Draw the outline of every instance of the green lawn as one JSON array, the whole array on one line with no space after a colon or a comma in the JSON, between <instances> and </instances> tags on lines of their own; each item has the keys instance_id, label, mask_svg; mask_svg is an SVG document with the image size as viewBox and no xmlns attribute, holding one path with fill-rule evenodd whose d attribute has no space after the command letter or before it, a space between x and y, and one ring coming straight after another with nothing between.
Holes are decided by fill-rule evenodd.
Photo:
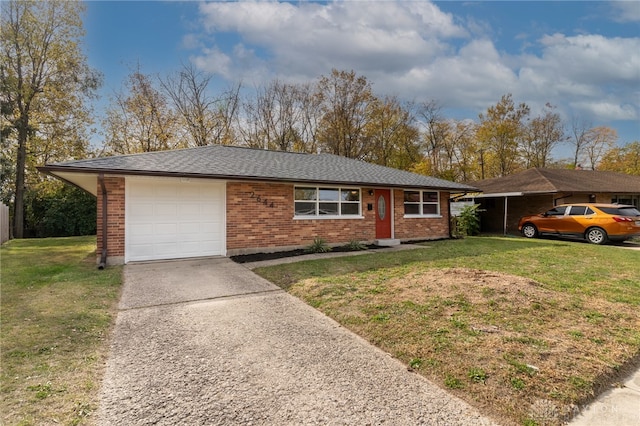
<instances>
[{"instance_id":1,"label":"green lawn","mask_svg":"<svg viewBox=\"0 0 640 426\"><path fill-rule=\"evenodd\" d=\"M506 424L552 424L571 411L571 404L581 404L614 379L627 363L640 355L640 253L613 246L596 246L572 242L487 237L426 243L421 249L295 263L255 270L406 363L411 370L422 374ZM107 352L107 340L115 315L115 306L121 287L121 268L115 266L99 272L95 266L95 237L11 241L0 248L1 356L0 423L9 425L52 424L92 424Z\"/></svg>"},{"instance_id":2,"label":"green lawn","mask_svg":"<svg viewBox=\"0 0 640 426\"><path fill-rule=\"evenodd\" d=\"M91 415L97 407L98 393L107 352L107 340L115 315L115 308L121 285L121 267L112 267L102 271L97 270L95 263L95 237L75 237L43 239L15 240L5 243L0 250L0 264L1 354L0 423L8 425L79 424L92 424Z\"/></svg>"},{"instance_id":3,"label":"green lawn","mask_svg":"<svg viewBox=\"0 0 640 426\"><path fill-rule=\"evenodd\" d=\"M257 273L282 287L407 364L409 369L425 376L506 424L558 424L614 381L629 362L640 356L640 252L613 246L598 246L574 242L495 237L476 237L426 243L423 249L303 262L257 269Z\"/></svg>"}]
</instances>

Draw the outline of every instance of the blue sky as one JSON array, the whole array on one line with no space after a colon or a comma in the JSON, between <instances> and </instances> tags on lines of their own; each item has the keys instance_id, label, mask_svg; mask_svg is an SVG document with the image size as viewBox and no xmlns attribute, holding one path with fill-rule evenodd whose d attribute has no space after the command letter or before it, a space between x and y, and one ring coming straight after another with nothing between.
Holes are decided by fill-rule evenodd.
<instances>
[{"instance_id":1,"label":"blue sky","mask_svg":"<svg viewBox=\"0 0 640 426\"><path fill-rule=\"evenodd\" d=\"M120 89L126 76L139 64L143 73L165 75L190 62L215 76L214 90L222 90L238 80L248 87L260 86L275 79L290 82L308 82L330 73L332 68L350 70L367 77L378 95L394 95L417 102L435 100L443 106L445 115L452 118L477 120L479 114L498 102L503 94L511 93L515 102L526 102L537 115L546 103L554 104L567 125L576 117L594 126L609 126L619 133L619 145L640 140L640 2L545 1L447 1L441 2L383 0L379 1L305 2L239 2L87 1L85 49L90 65L103 73L105 78L101 102L95 106L99 113L114 92ZM560 149L555 153L557 157L567 157L569 151Z\"/></svg>"}]
</instances>

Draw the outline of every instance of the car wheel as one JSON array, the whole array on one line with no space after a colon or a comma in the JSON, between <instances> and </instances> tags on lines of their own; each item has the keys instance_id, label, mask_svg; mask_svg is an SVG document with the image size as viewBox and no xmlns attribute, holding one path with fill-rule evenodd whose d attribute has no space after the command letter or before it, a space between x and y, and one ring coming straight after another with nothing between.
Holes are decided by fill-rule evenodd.
<instances>
[{"instance_id":1,"label":"car wheel","mask_svg":"<svg viewBox=\"0 0 640 426\"><path fill-rule=\"evenodd\" d=\"M532 224L528 223L523 226L522 231L523 236L527 238L532 238L537 237L538 233L537 228Z\"/></svg>"},{"instance_id":2,"label":"car wheel","mask_svg":"<svg viewBox=\"0 0 640 426\"><path fill-rule=\"evenodd\" d=\"M607 242L608 238L606 231L597 227L589 228L586 233L585 236L588 242L594 244L603 244Z\"/></svg>"}]
</instances>

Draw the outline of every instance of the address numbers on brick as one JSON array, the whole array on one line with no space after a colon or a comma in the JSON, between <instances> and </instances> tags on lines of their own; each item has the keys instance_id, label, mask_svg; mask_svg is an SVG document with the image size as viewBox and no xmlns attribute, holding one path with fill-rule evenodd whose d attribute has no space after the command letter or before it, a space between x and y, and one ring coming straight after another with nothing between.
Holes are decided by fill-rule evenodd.
<instances>
[{"instance_id":1,"label":"address numbers on brick","mask_svg":"<svg viewBox=\"0 0 640 426\"><path fill-rule=\"evenodd\" d=\"M274 203L265 198L263 198L259 195L255 194L256 193L252 190L249 194L250 198L254 199L256 202L270 208L274 208Z\"/></svg>"}]
</instances>

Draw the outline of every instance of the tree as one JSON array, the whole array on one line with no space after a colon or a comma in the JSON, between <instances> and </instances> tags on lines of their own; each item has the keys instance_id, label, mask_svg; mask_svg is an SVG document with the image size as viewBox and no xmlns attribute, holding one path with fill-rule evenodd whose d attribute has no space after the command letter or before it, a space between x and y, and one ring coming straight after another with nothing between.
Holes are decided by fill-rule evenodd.
<instances>
[{"instance_id":1,"label":"tree","mask_svg":"<svg viewBox=\"0 0 640 426\"><path fill-rule=\"evenodd\" d=\"M511 94L503 95L498 104L488 108L486 114L479 114L480 122L476 135L481 145L481 149L487 150L486 159L490 166L490 177L501 177L513 173L519 168L518 159L519 155L518 150L519 142L522 136L523 126L522 122L529 115L530 109L526 104L522 103L516 106L513 101Z\"/></svg>"},{"instance_id":2,"label":"tree","mask_svg":"<svg viewBox=\"0 0 640 426\"><path fill-rule=\"evenodd\" d=\"M304 146L301 139L304 113L302 107L302 93L298 86L274 80L266 88L256 90L256 99L248 100L243 106L247 123L241 127L246 144L253 147L283 151L295 151Z\"/></svg>"},{"instance_id":3,"label":"tree","mask_svg":"<svg viewBox=\"0 0 640 426\"><path fill-rule=\"evenodd\" d=\"M124 89L115 95L115 99L107 110L107 117L104 124L106 134L105 149L116 154L127 154L157 151L186 147L186 137L179 137L179 133L178 120L175 112L171 109L167 99L154 85L151 77L142 73L139 68L130 74L126 80Z\"/></svg>"},{"instance_id":4,"label":"tree","mask_svg":"<svg viewBox=\"0 0 640 426\"><path fill-rule=\"evenodd\" d=\"M617 133L614 129L602 126L590 129L586 134L585 137L586 142L584 147L586 155L592 170L595 170L598 163L605 152L614 147L618 138Z\"/></svg>"},{"instance_id":5,"label":"tree","mask_svg":"<svg viewBox=\"0 0 640 426\"><path fill-rule=\"evenodd\" d=\"M447 161L446 169L438 177L449 179L455 181L467 182L482 179L482 173L481 169L482 163L481 152L478 148L476 138L476 132L477 124L469 120L461 120L459 121L450 121L447 136L444 142L444 151Z\"/></svg>"},{"instance_id":6,"label":"tree","mask_svg":"<svg viewBox=\"0 0 640 426\"><path fill-rule=\"evenodd\" d=\"M607 151L603 156L599 164L599 170L607 171L611 171L633 175L640 176L640 141L636 141L621 147L614 147Z\"/></svg>"},{"instance_id":7,"label":"tree","mask_svg":"<svg viewBox=\"0 0 640 426\"><path fill-rule=\"evenodd\" d=\"M189 146L204 146L212 143L221 144L228 140L233 119L237 111L239 101L238 97L239 85L235 88L231 89L217 97L213 97L209 92L209 84L214 75L197 71L193 65L184 65L181 71L160 80L161 87L171 100L174 108L180 118L182 125L186 129L190 139Z\"/></svg>"},{"instance_id":8,"label":"tree","mask_svg":"<svg viewBox=\"0 0 640 426\"><path fill-rule=\"evenodd\" d=\"M574 154L572 167L577 167L581 165L581 160L585 147L587 143L587 133L592 125L588 121L579 119L577 117L573 117L571 125L571 135L569 138L570 143L574 146Z\"/></svg>"},{"instance_id":9,"label":"tree","mask_svg":"<svg viewBox=\"0 0 640 426\"><path fill-rule=\"evenodd\" d=\"M539 167L544 168L551 159L551 153L554 147L562 141L564 136L564 131L561 118L559 114L553 111L555 107L547 102L543 115L532 119L524 128L522 139L521 149L526 168L530 168Z\"/></svg>"},{"instance_id":10,"label":"tree","mask_svg":"<svg viewBox=\"0 0 640 426\"><path fill-rule=\"evenodd\" d=\"M425 142L424 147L426 149L431 171L433 175L439 175L441 167L441 150L443 149L450 127L448 122L444 120L441 114L441 106L433 100L428 102L424 102L419 105L417 113L418 120L423 128L423 137Z\"/></svg>"},{"instance_id":11,"label":"tree","mask_svg":"<svg viewBox=\"0 0 640 426\"><path fill-rule=\"evenodd\" d=\"M387 97L383 100L377 99L371 101L368 112L369 116L364 131L363 139L367 142L368 149L363 159L376 164L406 170L416 162L420 155L419 132L413 123L413 118L408 108L404 108L396 97Z\"/></svg>"},{"instance_id":12,"label":"tree","mask_svg":"<svg viewBox=\"0 0 640 426\"><path fill-rule=\"evenodd\" d=\"M322 76L317 85L317 97L319 98L322 117L318 134L318 143L322 148L330 153L350 158L363 158L367 151L367 147L363 137L364 131L369 118L368 112L369 106L375 98L372 92L371 85L364 76L356 76L354 71L340 71L333 69L330 77Z\"/></svg>"},{"instance_id":13,"label":"tree","mask_svg":"<svg viewBox=\"0 0 640 426\"><path fill-rule=\"evenodd\" d=\"M75 151L64 148L64 143L83 135L84 130L91 122L89 113L84 103L87 97L92 95L100 83L100 76L89 68L79 45L84 34L80 17L84 9L83 3L52 0L47 2L17 1L2 2L0 24L0 85L2 89L0 97L2 116L2 136L7 149L12 151L14 179L12 194L4 194L8 198L13 198L14 237L21 239L24 235L25 199L26 181L36 173L29 167L39 161L38 154L46 154L47 160L66 160L86 147L86 139L77 138L75 142L80 144ZM73 130L74 138L67 137Z\"/></svg>"}]
</instances>

